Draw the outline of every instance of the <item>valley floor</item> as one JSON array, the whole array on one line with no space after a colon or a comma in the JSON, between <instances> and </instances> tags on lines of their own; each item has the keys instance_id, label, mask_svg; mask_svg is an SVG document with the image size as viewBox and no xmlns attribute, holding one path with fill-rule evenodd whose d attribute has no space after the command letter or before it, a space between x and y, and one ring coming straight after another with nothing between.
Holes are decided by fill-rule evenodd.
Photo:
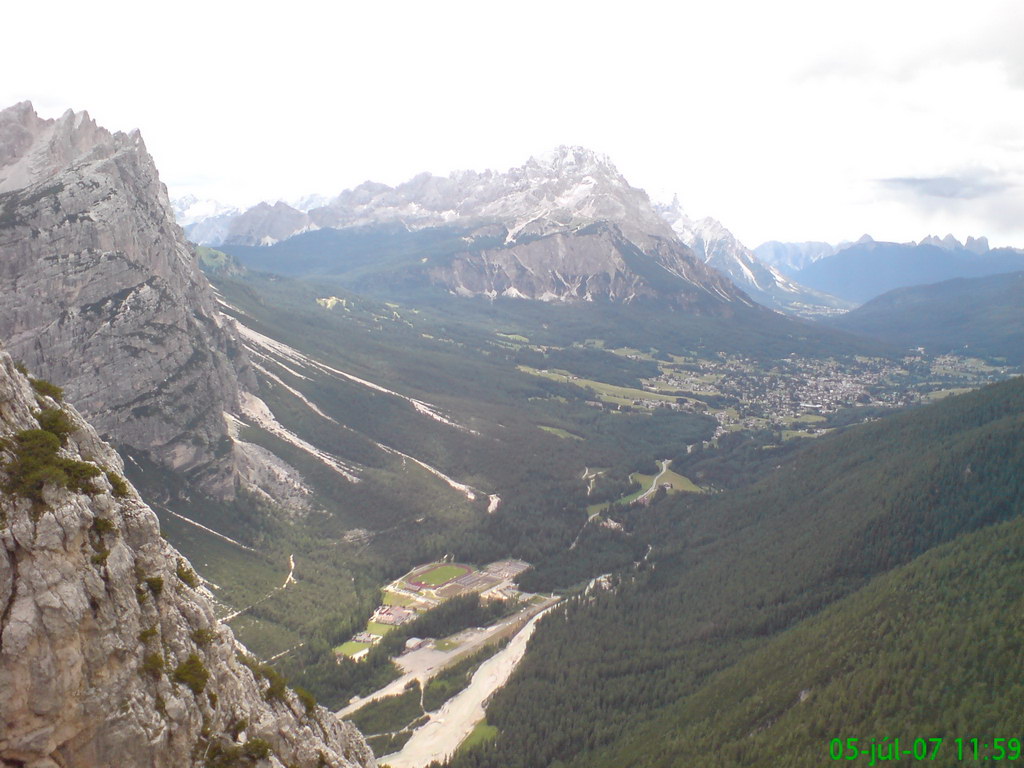
<instances>
[{"instance_id":1,"label":"valley floor","mask_svg":"<svg viewBox=\"0 0 1024 768\"><path fill-rule=\"evenodd\" d=\"M416 730L401 751L381 758L381 764L396 768L422 768L437 760L443 760L452 755L485 715L484 707L491 695L506 683L525 653L527 645L537 622L558 600L548 603L525 624L504 649L483 663L474 675L469 686L447 702L438 712L431 714L428 722Z\"/></svg>"},{"instance_id":2,"label":"valley floor","mask_svg":"<svg viewBox=\"0 0 1024 768\"><path fill-rule=\"evenodd\" d=\"M443 670L489 645L509 637L518 638L527 626L531 626L537 616L558 602L560 598L552 597L537 603L532 603L521 611L488 627L466 629L437 643L408 652L394 660L403 671L403 675L364 697L355 697L344 707L336 712L337 718L344 719L370 702L401 694L409 683L417 680L424 684ZM439 645L450 649L444 651Z\"/></svg>"}]
</instances>

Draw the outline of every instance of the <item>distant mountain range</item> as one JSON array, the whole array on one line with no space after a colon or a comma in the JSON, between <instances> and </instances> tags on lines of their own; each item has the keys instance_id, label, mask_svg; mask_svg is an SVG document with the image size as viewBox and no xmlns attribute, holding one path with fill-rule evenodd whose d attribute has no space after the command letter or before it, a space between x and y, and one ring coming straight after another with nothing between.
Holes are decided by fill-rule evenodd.
<instances>
[{"instance_id":1,"label":"distant mountain range","mask_svg":"<svg viewBox=\"0 0 1024 768\"><path fill-rule=\"evenodd\" d=\"M805 286L860 304L893 289L935 283L959 277L979 277L1024 269L1024 251L1010 248L991 249L986 238L969 237L964 244L949 234L942 238L929 236L916 243L896 243L876 241L866 235L855 242L832 247L826 243L764 243L755 250L762 258Z\"/></svg>"},{"instance_id":2,"label":"distant mountain range","mask_svg":"<svg viewBox=\"0 0 1024 768\"><path fill-rule=\"evenodd\" d=\"M1001 358L1013 365L1024 364L1024 271L977 278L959 278L934 284L897 289L884 294L843 316L830 320L837 327L908 347L924 347L929 354L953 353L988 358Z\"/></svg>"},{"instance_id":3,"label":"distant mountain range","mask_svg":"<svg viewBox=\"0 0 1024 768\"><path fill-rule=\"evenodd\" d=\"M315 260L319 271L350 272L353 258L340 244L348 238L319 233L347 232L357 239L369 236L378 244L370 257L359 262L362 269L383 268L397 282L437 286L457 296L508 297L552 302L601 301L623 302L659 300L700 313L728 313L730 304L752 304L748 297L692 253L654 208L645 192L629 185L608 158L579 147L563 147L505 172L459 172L445 178L424 174L394 188L370 182L344 192L325 205L305 212L281 202L263 203L239 214L197 222L186 230L196 239L221 248L267 246L294 241L305 261ZM403 242L401 263L385 258L408 233L416 239L444 239L445 246L411 254Z\"/></svg>"},{"instance_id":4,"label":"distant mountain range","mask_svg":"<svg viewBox=\"0 0 1024 768\"><path fill-rule=\"evenodd\" d=\"M846 309L848 303L801 287L764 264L719 224L711 219L696 223L687 218L678 205L654 206L644 191L631 186L607 158L580 147L560 147L553 152L505 172L459 172L443 178L424 173L394 188L369 181L319 206L305 209L281 202L260 204L242 212L221 210L207 203L211 216L195 217L200 205L192 199L181 200L181 222L191 239L209 246L268 246L317 230L348 230L397 226L412 232L458 227L467 246L446 264L431 263L419 270L458 295L497 295L553 301L592 300L603 297L622 302L666 292L687 292L692 285L728 301L747 301L719 277L723 275L761 304L805 315ZM321 242L315 238L304 241L304 247Z\"/></svg>"}]
</instances>

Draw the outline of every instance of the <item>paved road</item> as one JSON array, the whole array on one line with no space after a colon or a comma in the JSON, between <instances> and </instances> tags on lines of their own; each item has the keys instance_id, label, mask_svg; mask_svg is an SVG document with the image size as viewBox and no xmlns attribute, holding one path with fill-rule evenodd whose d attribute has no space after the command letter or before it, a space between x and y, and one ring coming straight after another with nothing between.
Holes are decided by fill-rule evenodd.
<instances>
[{"instance_id":1,"label":"paved road","mask_svg":"<svg viewBox=\"0 0 1024 768\"><path fill-rule=\"evenodd\" d=\"M661 469L657 476L653 480L651 487L636 499L639 501L656 492L659 485L659 481L668 470L671 460L663 460L661 463Z\"/></svg>"}]
</instances>

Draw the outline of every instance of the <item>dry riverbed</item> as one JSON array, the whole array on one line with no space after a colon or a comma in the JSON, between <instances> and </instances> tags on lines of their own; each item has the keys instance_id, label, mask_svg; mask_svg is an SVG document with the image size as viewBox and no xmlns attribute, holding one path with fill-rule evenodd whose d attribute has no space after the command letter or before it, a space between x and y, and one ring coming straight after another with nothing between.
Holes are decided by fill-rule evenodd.
<instances>
[{"instance_id":1,"label":"dry riverbed","mask_svg":"<svg viewBox=\"0 0 1024 768\"><path fill-rule=\"evenodd\" d=\"M378 763L395 768L421 768L436 760L443 760L453 753L485 715L484 704L494 692L505 684L524 655L528 641L537 622L552 606L548 606L528 621L522 629L513 637L505 648L483 663L473 676L469 686L444 704L440 710L432 714L428 722L416 730L401 751L380 758Z\"/></svg>"}]
</instances>

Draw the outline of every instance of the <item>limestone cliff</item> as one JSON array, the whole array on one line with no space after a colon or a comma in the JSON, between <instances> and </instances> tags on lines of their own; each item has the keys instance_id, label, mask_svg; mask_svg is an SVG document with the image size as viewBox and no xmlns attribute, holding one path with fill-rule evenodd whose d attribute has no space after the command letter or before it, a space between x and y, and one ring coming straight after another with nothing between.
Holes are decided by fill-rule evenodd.
<instances>
[{"instance_id":1,"label":"limestone cliff","mask_svg":"<svg viewBox=\"0 0 1024 768\"><path fill-rule=\"evenodd\" d=\"M195 475L206 489L223 496L233 492L234 471L224 413L237 411L239 379L250 375L231 326L216 309L214 296L172 214L167 194L139 133L109 133L83 113L67 112L57 120L43 120L27 101L0 112L0 335L11 354L35 372L61 385L101 433L121 445L145 451L174 470Z\"/></svg>"},{"instance_id":2,"label":"limestone cliff","mask_svg":"<svg viewBox=\"0 0 1024 768\"><path fill-rule=\"evenodd\" d=\"M246 658L229 628L217 622L208 593L186 561L160 537L157 518L123 479L121 459L53 388L20 374L5 351L0 354L0 693L0 765L46 768L229 766L373 767L374 759L356 729L287 689L272 671Z\"/></svg>"}]
</instances>

